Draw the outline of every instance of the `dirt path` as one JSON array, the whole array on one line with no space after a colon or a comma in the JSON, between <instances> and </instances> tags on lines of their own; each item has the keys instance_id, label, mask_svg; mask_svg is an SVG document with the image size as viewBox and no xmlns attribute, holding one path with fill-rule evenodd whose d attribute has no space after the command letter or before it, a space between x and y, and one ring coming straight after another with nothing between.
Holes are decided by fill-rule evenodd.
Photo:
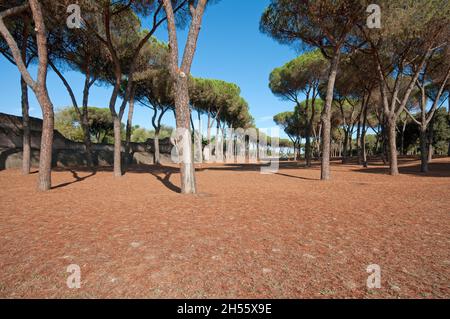
<instances>
[{"instance_id":1,"label":"dirt path","mask_svg":"<svg viewBox=\"0 0 450 319\"><path fill-rule=\"evenodd\" d=\"M427 297L450 298L450 158L436 160L427 176L418 173L417 162L403 163L402 175L396 178L384 175L385 167L375 165L365 170L353 165L332 165L332 182L318 182L319 166L307 169L285 162L277 175L261 175L257 166L232 166L204 165L198 173L199 195L189 196L178 194L179 177L175 168L134 168L121 179L114 179L111 172L98 172L91 177L89 172L55 171L53 177L54 189L47 193L35 192L36 174L24 178L15 170L0 172L0 297L186 297L193 298L234 297L251 298L348 297ZM382 289L366 289L366 267L371 264L381 265ZM81 268L81 289L68 289L66 267L77 263Z\"/></svg>"}]
</instances>

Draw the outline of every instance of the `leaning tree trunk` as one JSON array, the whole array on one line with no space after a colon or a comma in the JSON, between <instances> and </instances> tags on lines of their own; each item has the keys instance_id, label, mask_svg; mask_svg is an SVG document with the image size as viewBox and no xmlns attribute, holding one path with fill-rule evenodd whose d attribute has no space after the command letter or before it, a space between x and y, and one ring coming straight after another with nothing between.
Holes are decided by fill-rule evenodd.
<instances>
[{"instance_id":1,"label":"leaning tree trunk","mask_svg":"<svg viewBox=\"0 0 450 319\"><path fill-rule=\"evenodd\" d=\"M22 120L23 132L23 139L22 172L23 175L27 175L30 173L31 163L31 145L30 128L29 111L28 88L27 84L21 76L21 94L22 114L23 122Z\"/></svg>"},{"instance_id":2,"label":"leaning tree trunk","mask_svg":"<svg viewBox=\"0 0 450 319\"><path fill-rule=\"evenodd\" d=\"M396 126L395 119L389 119L387 124L388 134L389 149L388 151L389 159L390 171L390 175L394 176L399 175L397 160L396 136Z\"/></svg>"},{"instance_id":3,"label":"leaning tree trunk","mask_svg":"<svg viewBox=\"0 0 450 319\"><path fill-rule=\"evenodd\" d=\"M334 56L331 63L329 76L328 77L326 100L323 112L321 117L322 119L322 151L321 174L321 180L330 180L330 161L331 127L331 110L333 98L333 94L337 71L339 63L339 52L335 52Z\"/></svg>"},{"instance_id":4,"label":"leaning tree trunk","mask_svg":"<svg viewBox=\"0 0 450 319\"><path fill-rule=\"evenodd\" d=\"M51 179L52 157L52 152L54 128L54 115L53 106L49 98L48 93L45 87L36 90L36 96L42 108L43 116L43 122L41 139L39 168L38 187L39 190L44 191L51 189Z\"/></svg>"}]
</instances>

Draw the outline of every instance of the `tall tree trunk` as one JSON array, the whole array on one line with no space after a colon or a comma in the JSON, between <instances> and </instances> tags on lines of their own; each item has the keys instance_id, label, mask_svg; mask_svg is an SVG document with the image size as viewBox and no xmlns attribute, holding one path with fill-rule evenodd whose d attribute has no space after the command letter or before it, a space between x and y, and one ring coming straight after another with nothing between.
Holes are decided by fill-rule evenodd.
<instances>
[{"instance_id":1,"label":"tall tree trunk","mask_svg":"<svg viewBox=\"0 0 450 319\"><path fill-rule=\"evenodd\" d=\"M90 130L88 110L89 90L91 85L90 80L90 70L88 66L86 74L84 87L83 91L82 112L81 124L82 126L84 138L83 140L85 145L87 164L90 169L93 169L94 166L91 137L90 134Z\"/></svg>"},{"instance_id":2,"label":"tall tree trunk","mask_svg":"<svg viewBox=\"0 0 450 319\"><path fill-rule=\"evenodd\" d=\"M450 90L448 93L447 103L448 101L448 119L450 125ZM447 155L450 156L450 137L449 139L448 147L448 151Z\"/></svg>"},{"instance_id":3,"label":"tall tree trunk","mask_svg":"<svg viewBox=\"0 0 450 319\"><path fill-rule=\"evenodd\" d=\"M431 162L433 158L434 150L433 146L434 134L434 121L435 117L433 117L430 122L429 124L427 137L428 141L428 155L427 153L428 158L428 162Z\"/></svg>"},{"instance_id":4,"label":"tall tree trunk","mask_svg":"<svg viewBox=\"0 0 450 319\"><path fill-rule=\"evenodd\" d=\"M207 130L207 141L205 158L208 163L211 159L212 152L211 147L211 130L212 126L211 119L211 114L209 110L208 111Z\"/></svg>"},{"instance_id":5,"label":"tall tree trunk","mask_svg":"<svg viewBox=\"0 0 450 319\"><path fill-rule=\"evenodd\" d=\"M361 132L361 113L359 117L358 116L357 134L356 139L357 157L357 164L360 165L361 165L362 160L362 156L360 140Z\"/></svg>"},{"instance_id":6,"label":"tall tree trunk","mask_svg":"<svg viewBox=\"0 0 450 319\"><path fill-rule=\"evenodd\" d=\"M331 132L331 110L333 98L333 94L337 71L339 63L339 51L337 50L334 54L331 64L328 79L326 99L324 109L321 116L322 122L322 151L321 174L321 180L330 180L330 154Z\"/></svg>"},{"instance_id":7,"label":"tall tree trunk","mask_svg":"<svg viewBox=\"0 0 450 319\"><path fill-rule=\"evenodd\" d=\"M160 128L156 128L158 129L155 129L154 143L154 162L156 165L160 165L160 153L159 142L160 132Z\"/></svg>"},{"instance_id":8,"label":"tall tree trunk","mask_svg":"<svg viewBox=\"0 0 450 319\"><path fill-rule=\"evenodd\" d=\"M83 140L85 147L86 155L87 165L89 169L93 169L94 167L93 156L92 151L92 147L90 135L89 123L88 116L87 112L83 112L81 123L83 124L81 124L83 131Z\"/></svg>"},{"instance_id":9,"label":"tall tree trunk","mask_svg":"<svg viewBox=\"0 0 450 319\"><path fill-rule=\"evenodd\" d=\"M394 176L399 175L397 160L396 136L396 124L395 119L389 119L387 125L388 132L389 152L389 154L390 175Z\"/></svg>"},{"instance_id":10,"label":"tall tree trunk","mask_svg":"<svg viewBox=\"0 0 450 319\"><path fill-rule=\"evenodd\" d=\"M387 122L383 122L381 129L382 129L382 137L381 141L382 145L382 156L383 164L385 164L385 166L388 162L388 135L389 133L387 132L388 130L386 123ZM395 132L395 128L394 126L394 130Z\"/></svg>"},{"instance_id":11,"label":"tall tree trunk","mask_svg":"<svg viewBox=\"0 0 450 319\"><path fill-rule=\"evenodd\" d=\"M400 146L401 155L405 155L404 142L405 133L407 121L405 120L402 127L401 136L401 148Z\"/></svg>"},{"instance_id":12,"label":"tall tree trunk","mask_svg":"<svg viewBox=\"0 0 450 319\"><path fill-rule=\"evenodd\" d=\"M362 130L360 140L361 138L360 143L362 155L362 163L363 167L368 167L367 158L366 140L367 120L368 105L368 101L364 108L362 127ZM370 98L370 94L368 100L369 101Z\"/></svg>"},{"instance_id":13,"label":"tall tree trunk","mask_svg":"<svg viewBox=\"0 0 450 319\"><path fill-rule=\"evenodd\" d=\"M198 0L195 6L195 1L189 1L188 3L191 16L191 22L181 64L181 69L179 66L179 58L177 34L174 13L171 0L163 0L163 3L167 19L167 26L169 37L169 70L174 83L176 118L177 129L184 130L184 132L176 132L183 134L182 146L179 150L179 154L181 158L180 168L181 178L181 192L191 194L196 193L196 187L194 161L192 147L191 135L189 131L190 123L189 93L188 88L188 80L196 48L203 15L207 0ZM185 140L189 138L189 141Z\"/></svg>"},{"instance_id":14,"label":"tall tree trunk","mask_svg":"<svg viewBox=\"0 0 450 319\"><path fill-rule=\"evenodd\" d=\"M428 172L428 143L427 128L422 125L420 128L420 143L421 163L421 172Z\"/></svg>"},{"instance_id":15,"label":"tall tree trunk","mask_svg":"<svg viewBox=\"0 0 450 319\"><path fill-rule=\"evenodd\" d=\"M22 163L22 174L27 176L30 172L31 164L31 138L30 134L29 113L28 87L25 79L21 75L21 95L22 117L23 140ZM24 27L22 35L21 54L22 61L26 64L27 58L27 53L29 33L29 19L26 14L23 20Z\"/></svg>"},{"instance_id":16,"label":"tall tree trunk","mask_svg":"<svg viewBox=\"0 0 450 319\"><path fill-rule=\"evenodd\" d=\"M45 87L36 91L36 96L42 108L43 116L43 122L40 149L39 173L38 182L38 190L45 191L51 189L51 179L52 157L53 136L54 132L54 115L53 106L49 98L47 91Z\"/></svg>"},{"instance_id":17,"label":"tall tree trunk","mask_svg":"<svg viewBox=\"0 0 450 319\"><path fill-rule=\"evenodd\" d=\"M131 149L131 144L130 146L131 140L132 126L132 122L134 111L134 85L130 96L129 105L128 115L127 120L126 131L125 152L125 163L127 166L132 163L131 162L132 157L130 153Z\"/></svg>"},{"instance_id":18,"label":"tall tree trunk","mask_svg":"<svg viewBox=\"0 0 450 319\"><path fill-rule=\"evenodd\" d=\"M311 156L312 158L311 139L309 129L308 127L305 138L305 155L306 167L311 167Z\"/></svg>"},{"instance_id":19,"label":"tall tree trunk","mask_svg":"<svg viewBox=\"0 0 450 319\"><path fill-rule=\"evenodd\" d=\"M117 177L121 177L122 175L121 158L121 123L120 119L116 114L114 117L113 115L114 131L114 176Z\"/></svg>"},{"instance_id":20,"label":"tall tree trunk","mask_svg":"<svg viewBox=\"0 0 450 319\"><path fill-rule=\"evenodd\" d=\"M30 128L29 111L28 88L27 84L21 76L21 91L22 117L23 135L22 170L22 174L27 176L30 172L31 166L31 143Z\"/></svg>"},{"instance_id":21,"label":"tall tree trunk","mask_svg":"<svg viewBox=\"0 0 450 319\"><path fill-rule=\"evenodd\" d=\"M181 159L180 165L181 181L181 192L184 194L195 194L196 190L195 169L194 165L190 129L190 110L189 105L188 82L187 77L180 77L176 80L175 99L175 103L177 111L176 118L176 123L177 127L185 130L190 134L183 134L181 146L179 149L179 155ZM190 139L187 141L184 139Z\"/></svg>"},{"instance_id":22,"label":"tall tree trunk","mask_svg":"<svg viewBox=\"0 0 450 319\"><path fill-rule=\"evenodd\" d=\"M348 153L348 148L349 134L347 129L345 127L344 132L344 138L343 149L342 164L343 164L347 163Z\"/></svg>"}]
</instances>

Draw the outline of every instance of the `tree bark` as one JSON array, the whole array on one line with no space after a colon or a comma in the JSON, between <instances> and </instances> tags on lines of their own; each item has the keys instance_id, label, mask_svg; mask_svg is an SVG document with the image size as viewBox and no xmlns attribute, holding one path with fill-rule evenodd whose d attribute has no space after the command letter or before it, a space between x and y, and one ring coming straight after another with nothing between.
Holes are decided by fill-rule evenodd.
<instances>
[{"instance_id":1,"label":"tree bark","mask_svg":"<svg viewBox=\"0 0 450 319\"><path fill-rule=\"evenodd\" d=\"M52 157L52 151L54 128L54 117L53 106L49 98L46 88L44 88L37 91L36 96L42 108L43 114L43 122L41 139L40 150L39 170L38 185L38 189L42 191L50 190L51 186L51 179Z\"/></svg>"},{"instance_id":2,"label":"tree bark","mask_svg":"<svg viewBox=\"0 0 450 319\"><path fill-rule=\"evenodd\" d=\"M188 80L193 59L195 52L203 15L207 0L199 0L195 8L194 1L189 1L189 7L192 18L182 60L181 67L179 67L178 54L178 44L174 13L171 0L163 0L163 3L167 18L167 25L169 36L169 71L174 82L175 98L176 120L177 129L184 130L186 132L179 132L184 135L181 142L182 146L179 150L179 155L182 160L180 164L181 182L181 192L185 194L193 194L197 191L196 186L194 162L192 148L192 140L186 141L185 139L192 137L189 131L190 125L190 112L189 103Z\"/></svg>"},{"instance_id":3,"label":"tree bark","mask_svg":"<svg viewBox=\"0 0 450 319\"><path fill-rule=\"evenodd\" d=\"M160 165L160 153L159 142L160 130L158 127L155 131L154 142L154 162L156 165Z\"/></svg>"},{"instance_id":4,"label":"tree bark","mask_svg":"<svg viewBox=\"0 0 450 319\"><path fill-rule=\"evenodd\" d=\"M397 159L396 137L396 124L394 119L390 119L387 126L388 130L389 154L390 175L394 176L399 175Z\"/></svg>"},{"instance_id":5,"label":"tree bark","mask_svg":"<svg viewBox=\"0 0 450 319\"><path fill-rule=\"evenodd\" d=\"M21 78L21 95L22 117L23 142L22 159L22 174L27 176L30 172L31 166L31 138L30 134L29 113L29 108L28 87L22 75ZM24 26L22 36L21 53L22 61L26 64L27 56L27 52L29 33L28 22L29 24L29 19L26 15L23 20Z\"/></svg>"},{"instance_id":6,"label":"tree bark","mask_svg":"<svg viewBox=\"0 0 450 319\"><path fill-rule=\"evenodd\" d=\"M31 141L30 130L29 111L28 88L27 84L21 76L21 93L22 115L23 137L23 141L22 164L22 174L27 176L30 172L31 166Z\"/></svg>"},{"instance_id":7,"label":"tree bark","mask_svg":"<svg viewBox=\"0 0 450 319\"><path fill-rule=\"evenodd\" d=\"M132 122L134 111L134 85L130 94L129 107L127 120L126 131L125 152L125 160L127 167L131 162L132 157L130 153L131 149L131 144L130 146L131 140L132 126Z\"/></svg>"},{"instance_id":8,"label":"tree bark","mask_svg":"<svg viewBox=\"0 0 450 319\"><path fill-rule=\"evenodd\" d=\"M81 124L83 129L84 134L84 141L86 153L87 164L90 169L94 168L93 154L92 149L92 145L90 133L89 117L88 112L89 89L92 84L90 78L89 66L87 70L85 77L85 82L83 91L82 112Z\"/></svg>"},{"instance_id":9,"label":"tree bark","mask_svg":"<svg viewBox=\"0 0 450 319\"><path fill-rule=\"evenodd\" d=\"M422 126L420 128L420 143L421 163L421 172L425 172L424 173L428 172L428 140L427 131L426 127Z\"/></svg>"},{"instance_id":10,"label":"tree bark","mask_svg":"<svg viewBox=\"0 0 450 319\"><path fill-rule=\"evenodd\" d=\"M357 134L356 139L357 157L357 164L360 165L361 165L362 160L361 147L360 141L361 131L361 113L358 117Z\"/></svg>"},{"instance_id":11,"label":"tree bark","mask_svg":"<svg viewBox=\"0 0 450 319\"><path fill-rule=\"evenodd\" d=\"M38 190L45 191L51 189L51 176L52 154L53 137L54 121L53 106L48 95L46 84L48 64L47 37L41 5L37 0L29 0L29 2L21 6L16 7L0 12L0 32L5 39L9 47L19 70L24 81L32 88L41 107L43 115L43 123L41 141L38 186ZM33 80L27 69L26 64L22 57L16 42L4 23L3 19L8 16L20 13L28 8L28 4L31 9L36 31L36 41L38 52L38 64L37 81Z\"/></svg>"},{"instance_id":12,"label":"tree bark","mask_svg":"<svg viewBox=\"0 0 450 319\"><path fill-rule=\"evenodd\" d=\"M196 187L195 172L192 148L192 142L189 140L182 143L181 151L179 155L181 159L188 158L191 160L183 160L180 162L181 184L181 192L184 194L194 194L197 192ZM188 83L187 78L180 77L177 81L176 90L175 103L177 107L177 117L176 115L177 128L185 129L190 134L184 134L183 139L191 138L190 125L190 111L189 106Z\"/></svg>"},{"instance_id":13,"label":"tree bark","mask_svg":"<svg viewBox=\"0 0 450 319\"><path fill-rule=\"evenodd\" d=\"M305 138L305 157L306 167L311 167L311 142L310 133L308 131L306 135Z\"/></svg>"},{"instance_id":14,"label":"tree bark","mask_svg":"<svg viewBox=\"0 0 450 319\"><path fill-rule=\"evenodd\" d=\"M321 180L329 180L331 176L330 175L330 154L331 132L331 110L333 98L333 94L337 71L339 63L339 49L337 49L332 59L328 79L326 99L324 109L321 116L322 124L322 150L321 173Z\"/></svg>"},{"instance_id":15,"label":"tree bark","mask_svg":"<svg viewBox=\"0 0 450 319\"><path fill-rule=\"evenodd\" d=\"M114 117L113 115L114 129L114 176L117 177L121 177L122 175L121 158L121 122L120 118L116 115Z\"/></svg>"},{"instance_id":16,"label":"tree bark","mask_svg":"<svg viewBox=\"0 0 450 319\"><path fill-rule=\"evenodd\" d=\"M435 120L434 116L429 123L428 134L427 133L428 145L428 155L427 153L428 159L428 163L432 161L434 153L433 143L434 137L434 118Z\"/></svg>"},{"instance_id":17,"label":"tree bark","mask_svg":"<svg viewBox=\"0 0 450 319\"><path fill-rule=\"evenodd\" d=\"M448 106L448 122L450 125L450 91L448 91L448 96L447 100ZM448 150L447 155L450 156L450 139L449 137Z\"/></svg>"},{"instance_id":18,"label":"tree bark","mask_svg":"<svg viewBox=\"0 0 450 319\"><path fill-rule=\"evenodd\" d=\"M367 120L368 106L368 102L367 102L364 108L363 114L362 129L360 138L360 142L362 157L362 163L363 167L368 167L367 159L366 140ZM370 94L369 97L367 101L371 100L370 99Z\"/></svg>"},{"instance_id":19,"label":"tree bark","mask_svg":"<svg viewBox=\"0 0 450 319\"><path fill-rule=\"evenodd\" d=\"M347 163L348 153L348 148L349 134L347 129L345 127L344 132L344 138L343 149L342 164L343 164Z\"/></svg>"}]
</instances>

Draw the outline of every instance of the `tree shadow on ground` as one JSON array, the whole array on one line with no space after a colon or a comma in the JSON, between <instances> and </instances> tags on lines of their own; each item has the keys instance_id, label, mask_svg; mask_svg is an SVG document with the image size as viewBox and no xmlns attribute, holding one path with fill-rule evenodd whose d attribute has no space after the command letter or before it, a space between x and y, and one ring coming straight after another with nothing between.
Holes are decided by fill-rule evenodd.
<instances>
[{"instance_id":1,"label":"tree shadow on ground","mask_svg":"<svg viewBox=\"0 0 450 319\"><path fill-rule=\"evenodd\" d=\"M91 172L92 173L88 175L83 177L79 177L78 173L74 170L71 169L70 171L75 179L74 181L63 183L52 187L51 189L56 189L65 187L69 185L83 181L88 178L93 176L96 175L97 171L95 170Z\"/></svg>"},{"instance_id":2,"label":"tree shadow on ground","mask_svg":"<svg viewBox=\"0 0 450 319\"><path fill-rule=\"evenodd\" d=\"M160 172L164 174L164 177L159 176L158 173L159 172L151 171L150 170L150 174L157 178L165 187L172 191L177 193L181 193L181 188L177 186L170 181L170 178L174 172L169 166L169 169L166 169L164 172Z\"/></svg>"},{"instance_id":3,"label":"tree shadow on ground","mask_svg":"<svg viewBox=\"0 0 450 319\"><path fill-rule=\"evenodd\" d=\"M126 173L149 174L153 176L167 188L176 193L181 193L181 188L169 180L175 174L179 173L179 168L175 166L154 165L142 164L135 164L127 167ZM244 163L240 164L234 163L227 163L225 164L219 164L216 166L200 167L196 167L196 172L215 171L228 171L232 172L236 171L247 172L259 172L263 166L269 167L269 164L260 164ZM95 169L95 172L85 167L73 168L69 170L75 179L74 181L68 182L52 187L52 189L61 188L84 180L94 175L98 172L113 172L113 167L107 166L109 167L99 167ZM298 169L305 168L305 165L298 162L280 162L280 169ZM308 178L276 172L274 174L291 178L314 181L319 179ZM84 177L79 177L76 172L93 172L89 175ZM320 166L320 164L313 164L312 170ZM63 168L59 168L54 171L67 171Z\"/></svg>"},{"instance_id":4,"label":"tree shadow on ground","mask_svg":"<svg viewBox=\"0 0 450 319\"><path fill-rule=\"evenodd\" d=\"M450 177L450 163L435 163L431 162L429 165L429 172L425 173L420 171L420 163L415 165L401 166L399 168L399 172L400 174L420 176L423 177ZM371 163L369 168L364 168L353 170L353 171L361 173L380 174L389 175L389 167L384 165L377 165L375 168Z\"/></svg>"}]
</instances>

